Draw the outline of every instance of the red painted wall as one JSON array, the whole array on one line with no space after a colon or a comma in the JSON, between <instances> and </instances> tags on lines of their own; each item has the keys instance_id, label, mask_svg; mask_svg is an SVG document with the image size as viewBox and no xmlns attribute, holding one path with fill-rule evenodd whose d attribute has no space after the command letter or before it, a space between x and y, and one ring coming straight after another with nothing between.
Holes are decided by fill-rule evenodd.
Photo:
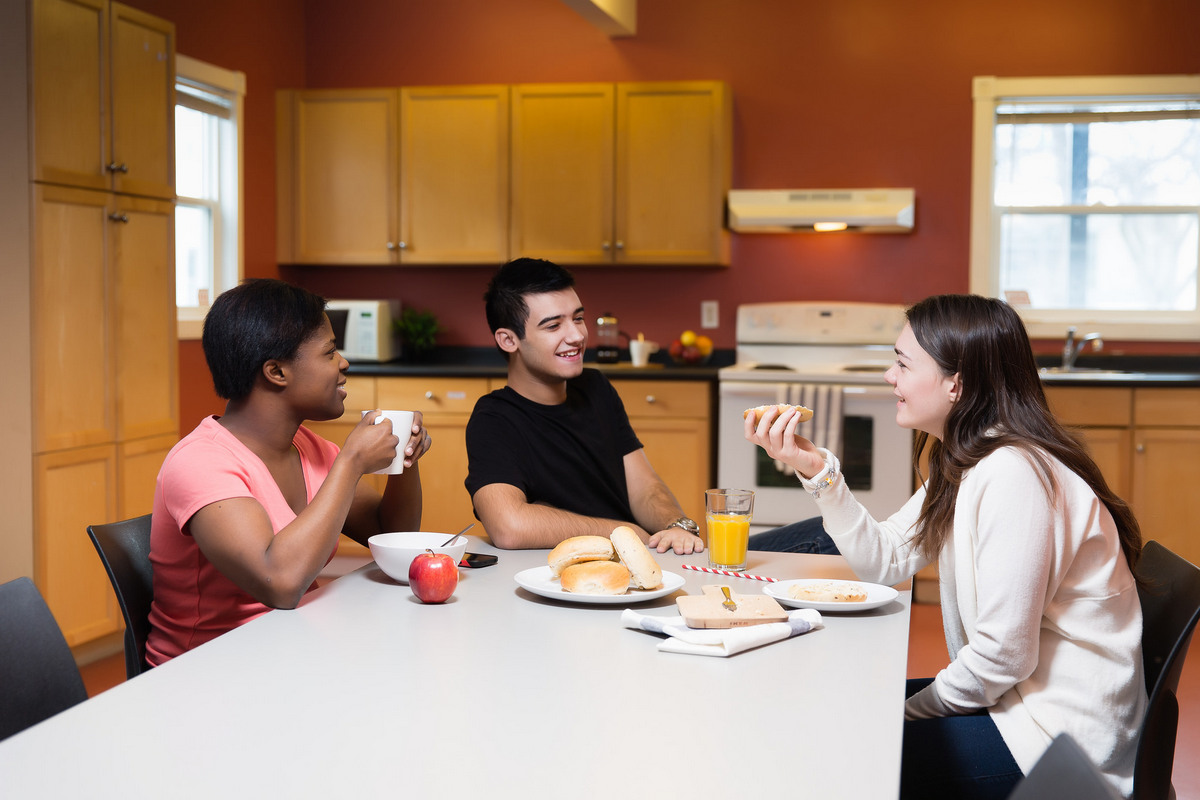
<instances>
[{"instance_id":1,"label":"red painted wall","mask_svg":"<svg viewBox=\"0 0 1200 800\"><path fill-rule=\"evenodd\" d=\"M278 88L525 82L720 79L730 83L734 99L734 188L823 188L914 187L917 195L917 231L906 236L735 235L730 269L577 268L582 299L592 311L613 310L625 328L667 342L683 328L698 326L701 300L721 300L721 327L712 334L719 347L733 346L733 314L738 304L769 299L845 299L908 303L933 293L967 290L973 76L1011 76L1200 73L1200 3L1183 0L976 0L840 0L831 4L793 0L640 0L637 37L610 40L557 0L259 0L248 4L233 0L126 0L177 24L179 52L247 72L246 229L247 275L274 275L274 160L273 93ZM331 297L400 297L403 303L436 311L448 331L439 340L450 345L488 345L480 298L493 264L475 267L338 269L287 266L278 273ZM183 429L216 407L197 344L181 345ZM235 27L212 22L224 18L237 19Z\"/></svg>"}]
</instances>

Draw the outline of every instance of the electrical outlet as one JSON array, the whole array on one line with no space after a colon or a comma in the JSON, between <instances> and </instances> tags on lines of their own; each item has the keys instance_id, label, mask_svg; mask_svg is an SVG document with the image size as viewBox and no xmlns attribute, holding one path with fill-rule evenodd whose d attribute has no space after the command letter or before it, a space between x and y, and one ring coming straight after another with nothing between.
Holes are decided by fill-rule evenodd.
<instances>
[{"instance_id":1,"label":"electrical outlet","mask_svg":"<svg viewBox=\"0 0 1200 800\"><path fill-rule=\"evenodd\" d=\"M701 301L701 327L705 329L711 329L719 327L719 303L717 300Z\"/></svg>"}]
</instances>

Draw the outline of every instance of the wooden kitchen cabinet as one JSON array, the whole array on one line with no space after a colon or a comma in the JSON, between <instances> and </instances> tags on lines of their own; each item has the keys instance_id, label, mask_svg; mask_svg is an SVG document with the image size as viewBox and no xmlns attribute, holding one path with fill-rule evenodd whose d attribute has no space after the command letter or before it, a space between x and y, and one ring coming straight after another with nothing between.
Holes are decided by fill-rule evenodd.
<instances>
[{"instance_id":1,"label":"wooden kitchen cabinet","mask_svg":"<svg viewBox=\"0 0 1200 800\"><path fill-rule=\"evenodd\" d=\"M1148 388L1135 390L1133 409L1133 443L1132 504L1140 524L1144 541L1156 540L1194 564L1200 564L1200 536L1197 532L1196 520L1200 518L1200 498L1195 489L1200 479L1200 424L1195 411L1200 407L1200 388Z\"/></svg>"},{"instance_id":2,"label":"wooden kitchen cabinet","mask_svg":"<svg viewBox=\"0 0 1200 800\"><path fill-rule=\"evenodd\" d=\"M122 623L118 607L105 571L86 534L88 524L117 520L117 473L115 447L107 444L35 455L33 462L35 509L35 580L70 646L75 646L120 630Z\"/></svg>"},{"instance_id":3,"label":"wooden kitchen cabinet","mask_svg":"<svg viewBox=\"0 0 1200 800\"><path fill-rule=\"evenodd\" d=\"M286 91L277 93L277 104L278 259L284 263L335 264L396 264L395 248L399 238L399 96L395 89Z\"/></svg>"},{"instance_id":4,"label":"wooden kitchen cabinet","mask_svg":"<svg viewBox=\"0 0 1200 800\"><path fill-rule=\"evenodd\" d=\"M420 411L433 442L431 451L419 461L422 487L423 507L421 529L429 531L457 532L474 519L472 505L464 484L467 474L465 428L477 398L504 383L483 378L398 377L351 376L347 384L348 395L345 414L337 421L305 424L313 431L340 445L359 420L363 410L378 408ZM344 536L338 546L341 555L364 555L368 551ZM385 489L386 476L365 476L380 493Z\"/></svg>"},{"instance_id":5,"label":"wooden kitchen cabinet","mask_svg":"<svg viewBox=\"0 0 1200 800\"><path fill-rule=\"evenodd\" d=\"M282 91L277 94L278 259L283 263L379 265L471 263L497 263L505 260L508 248L508 87L502 85L395 89Z\"/></svg>"},{"instance_id":6,"label":"wooden kitchen cabinet","mask_svg":"<svg viewBox=\"0 0 1200 800\"><path fill-rule=\"evenodd\" d=\"M32 181L170 199L174 199L174 24L121 4L98 0L32 0L31 27Z\"/></svg>"},{"instance_id":7,"label":"wooden kitchen cabinet","mask_svg":"<svg viewBox=\"0 0 1200 800\"><path fill-rule=\"evenodd\" d=\"M63 187L35 185L32 292L34 327L35 452L42 452L178 432L177 345L174 305L173 205L167 202Z\"/></svg>"},{"instance_id":8,"label":"wooden kitchen cabinet","mask_svg":"<svg viewBox=\"0 0 1200 800\"><path fill-rule=\"evenodd\" d=\"M1124 387L1046 387L1045 391L1051 410L1061 422L1082 435L1111 489L1119 496L1128 501L1131 497L1132 409L1134 389Z\"/></svg>"},{"instance_id":9,"label":"wooden kitchen cabinet","mask_svg":"<svg viewBox=\"0 0 1200 800\"><path fill-rule=\"evenodd\" d=\"M1139 522L1144 541L1157 540L1192 563L1200 563L1200 537L1194 533L1194 522L1200 515L1200 499L1193 490L1200 477L1200 426L1194 410L1200 406L1200 388L1076 387L1047 387L1046 393L1052 409L1064 423L1081 430L1113 491L1128 501Z\"/></svg>"},{"instance_id":10,"label":"wooden kitchen cabinet","mask_svg":"<svg viewBox=\"0 0 1200 800\"><path fill-rule=\"evenodd\" d=\"M703 381L649 381L612 378L611 383L618 391L635 432L642 444L652 466L679 502L687 516L699 522L704 532L705 504L704 491L712 487L712 405L710 384Z\"/></svg>"},{"instance_id":11,"label":"wooden kitchen cabinet","mask_svg":"<svg viewBox=\"0 0 1200 800\"><path fill-rule=\"evenodd\" d=\"M569 264L728 264L728 234L724 227L724 198L729 187L731 155L731 102L727 86L719 82L519 85L513 88L513 146L512 255L547 258Z\"/></svg>"}]
</instances>

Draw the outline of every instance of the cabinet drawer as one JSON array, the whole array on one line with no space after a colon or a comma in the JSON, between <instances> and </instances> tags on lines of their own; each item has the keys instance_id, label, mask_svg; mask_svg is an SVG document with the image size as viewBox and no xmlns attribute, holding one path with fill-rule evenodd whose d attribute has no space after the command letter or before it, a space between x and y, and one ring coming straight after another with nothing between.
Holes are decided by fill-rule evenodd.
<instances>
[{"instance_id":1,"label":"cabinet drawer","mask_svg":"<svg viewBox=\"0 0 1200 800\"><path fill-rule=\"evenodd\" d=\"M629 417L677 417L708 418L710 406L710 385L704 382L694 381L629 381L613 380L612 383L620 395Z\"/></svg>"},{"instance_id":2,"label":"cabinet drawer","mask_svg":"<svg viewBox=\"0 0 1200 800\"><path fill-rule=\"evenodd\" d=\"M1182 426L1187 427L1200 427L1200 388L1171 388L1169 389L1137 389L1134 393L1134 408L1133 417L1134 425L1142 427Z\"/></svg>"},{"instance_id":3,"label":"cabinet drawer","mask_svg":"<svg viewBox=\"0 0 1200 800\"><path fill-rule=\"evenodd\" d=\"M1046 395L1051 410L1065 426L1104 426L1127 427L1131 424L1131 408L1133 401L1133 389L1117 387L1051 387L1046 389Z\"/></svg>"},{"instance_id":4,"label":"cabinet drawer","mask_svg":"<svg viewBox=\"0 0 1200 800\"><path fill-rule=\"evenodd\" d=\"M378 378L377 383L377 403L379 408L420 411L426 415L436 413L470 413L479 397L488 392L488 379L484 378Z\"/></svg>"}]
</instances>

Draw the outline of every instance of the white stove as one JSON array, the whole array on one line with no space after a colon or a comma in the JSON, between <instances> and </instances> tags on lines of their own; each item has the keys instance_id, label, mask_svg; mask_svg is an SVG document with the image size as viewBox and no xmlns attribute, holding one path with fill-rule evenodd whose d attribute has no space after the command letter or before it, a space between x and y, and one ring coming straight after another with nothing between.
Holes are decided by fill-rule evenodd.
<instances>
[{"instance_id":1,"label":"white stove","mask_svg":"<svg viewBox=\"0 0 1200 800\"><path fill-rule=\"evenodd\" d=\"M755 489L754 531L758 532L817 514L816 506L790 471L767 457L764 451L744 439L741 411L752 406L781 402L799 403L814 409L814 420L803 425L801 434L837 453L854 495L878 518L892 514L910 497L913 487L911 461L912 433L895 425L895 397L882 376L895 360L894 343L905 323L904 306L866 303L789 302L741 305L738 309L736 363L719 371L718 476L721 487Z\"/></svg>"}]
</instances>

